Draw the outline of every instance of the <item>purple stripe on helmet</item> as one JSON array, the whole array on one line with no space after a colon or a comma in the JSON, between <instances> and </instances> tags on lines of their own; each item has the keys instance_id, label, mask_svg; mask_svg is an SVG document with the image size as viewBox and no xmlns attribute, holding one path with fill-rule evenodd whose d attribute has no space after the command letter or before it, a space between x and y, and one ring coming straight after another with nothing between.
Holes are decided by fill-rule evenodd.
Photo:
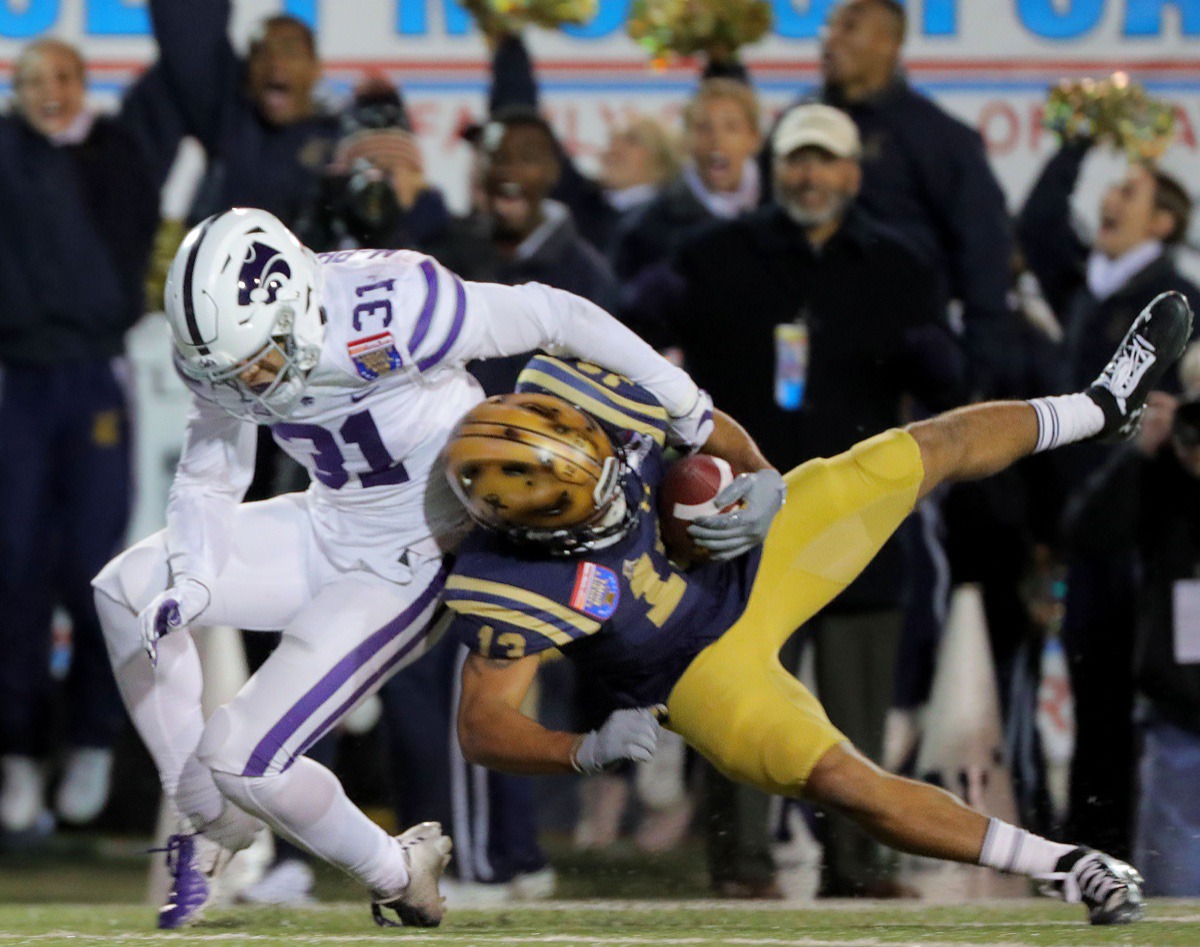
<instances>
[{"instance_id":1,"label":"purple stripe on helmet","mask_svg":"<svg viewBox=\"0 0 1200 947\"><path fill-rule=\"evenodd\" d=\"M439 348L431 355L417 362L417 366L420 371L424 371L434 366L448 353L460 334L464 322L466 305L465 288L462 282L457 276L453 276L456 293L456 308L454 318L448 335Z\"/></svg>"},{"instance_id":2,"label":"purple stripe on helmet","mask_svg":"<svg viewBox=\"0 0 1200 947\"><path fill-rule=\"evenodd\" d=\"M443 566L433 581L409 607L349 652L292 706L266 734L253 750L242 775L249 777L263 776L274 757L290 738L364 666L410 625L442 592L447 576L447 569Z\"/></svg>"},{"instance_id":3,"label":"purple stripe on helmet","mask_svg":"<svg viewBox=\"0 0 1200 947\"><path fill-rule=\"evenodd\" d=\"M419 264L419 268L424 276L427 287L427 293L412 334L408 341L408 351L413 354L424 341L428 333L438 301L439 289L436 269L432 261L426 259Z\"/></svg>"},{"instance_id":4,"label":"purple stripe on helmet","mask_svg":"<svg viewBox=\"0 0 1200 947\"><path fill-rule=\"evenodd\" d=\"M382 678L388 675L420 644L425 641L431 631L446 614L446 608L438 608L429 622L415 635L399 649L397 653L380 668L316 728L290 756L280 771L285 771L329 730L366 693Z\"/></svg>"},{"instance_id":5,"label":"purple stripe on helmet","mask_svg":"<svg viewBox=\"0 0 1200 947\"><path fill-rule=\"evenodd\" d=\"M195 313L193 293L194 274L199 251L207 233L216 219L222 215L218 214L209 218L203 223L201 231L189 253L185 267L182 290L185 321L192 343L200 354L207 355L210 350L205 344L199 328Z\"/></svg>"}]
</instances>

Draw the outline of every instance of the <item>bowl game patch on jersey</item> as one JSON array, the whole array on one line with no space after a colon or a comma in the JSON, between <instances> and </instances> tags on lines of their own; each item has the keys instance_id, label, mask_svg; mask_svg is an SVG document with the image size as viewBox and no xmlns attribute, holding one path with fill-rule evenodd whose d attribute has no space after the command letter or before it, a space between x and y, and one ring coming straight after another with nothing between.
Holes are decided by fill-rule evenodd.
<instances>
[{"instance_id":1,"label":"bowl game patch on jersey","mask_svg":"<svg viewBox=\"0 0 1200 947\"><path fill-rule=\"evenodd\" d=\"M401 368L403 363L390 332L385 331L367 337L351 340L347 343L347 352L359 375L366 380L373 381L384 375Z\"/></svg>"},{"instance_id":2,"label":"bowl game patch on jersey","mask_svg":"<svg viewBox=\"0 0 1200 947\"><path fill-rule=\"evenodd\" d=\"M570 604L573 609L601 621L608 620L616 611L620 598L620 583L615 573L610 569L592 562L581 562L578 566Z\"/></svg>"}]
</instances>

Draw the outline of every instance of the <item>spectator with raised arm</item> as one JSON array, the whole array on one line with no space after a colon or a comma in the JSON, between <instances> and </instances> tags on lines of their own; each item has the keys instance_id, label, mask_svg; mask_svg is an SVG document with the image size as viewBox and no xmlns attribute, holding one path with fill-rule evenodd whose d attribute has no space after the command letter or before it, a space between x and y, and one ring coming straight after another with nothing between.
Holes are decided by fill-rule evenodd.
<instances>
[{"instance_id":1,"label":"spectator with raised arm","mask_svg":"<svg viewBox=\"0 0 1200 947\"><path fill-rule=\"evenodd\" d=\"M331 155L339 130L338 117L325 111L313 95L321 70L314 32L304 21L289 15L274 15L264 19L251 39L247 57L239 58L228 35L231 0L193 0L187 4L168 0L150 0L150 10L162 66L173 95L185 119L188 132L201 141L210 164L189 217L193 221L235 206L264 208L292 225L306 204Z\"/></svg>"},{"instance_id":2,"label":"spectator with raised arm","mask_svg":"<svg viewBox=\"0 0 1200 947\"><path fill-rule=\"evenodd\" d=\"M0 649L0 828L14 833L30 829L44 812L49 731L51 613L57 603L66 608L72 623L72 658L68 676L67 751L55 803L60 819L83 824L98 816L109 795L113 742L124 719L89 591L90 578L124 541L131 487L129 423L124 387L124 333L144 314L143 286L159 214L159 193L182 135L159 69L148 70L128 91L116 115L97 115L86 106L87 67L78 49L57 39L39 39L24 47L14 66L15 109L0 119L0 399Z\"/></svg>"}]
</instances>

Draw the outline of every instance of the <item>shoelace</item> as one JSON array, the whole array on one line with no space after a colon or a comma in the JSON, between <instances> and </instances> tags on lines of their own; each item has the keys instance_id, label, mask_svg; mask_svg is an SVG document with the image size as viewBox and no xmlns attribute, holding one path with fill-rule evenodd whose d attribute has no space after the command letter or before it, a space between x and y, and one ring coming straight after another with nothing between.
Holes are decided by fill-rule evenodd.
<instances>
[{"instance_id":1,"label":"shoelace","mask_svg":"<svg viewBox=\"0 0 1200 947\"><path fill-rule=\"evenodd\" d=\"M188 836L176 834L169 837L166 846L146 849L146 854L166 853L167 868L173 876L177 873L180 854L185 845L193 844Z\"/></svg>"},{"instance_id":2,"label":"shoelace","mask_svg":"<svg viewBox=\"0 0 1200 947\"><path fill-rule=\"evenodd\" d=\"M1086 897L1095 902L1106 906L1114 894L1123 893L1127 887L1125 882L1113 874L1098 856L1087 856L1078 873L1079 887Z\"/></svg>"}]
</instances>

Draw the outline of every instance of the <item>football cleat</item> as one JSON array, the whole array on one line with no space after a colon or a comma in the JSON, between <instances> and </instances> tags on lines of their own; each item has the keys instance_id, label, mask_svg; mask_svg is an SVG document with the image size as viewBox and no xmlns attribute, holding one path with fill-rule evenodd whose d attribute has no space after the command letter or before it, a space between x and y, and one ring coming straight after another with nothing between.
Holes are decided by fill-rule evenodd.
<instances>
[{"instance_id":1,"label":"football cleat","mask_svg":"<svg viewBox=\"0 0 1200 947\"><path fill-rule=\"evenodd\" d=\"M1160 294L1146 306L1135 320L1114 355L1095 382L1084 392L1104 411L1105 426L1095 439L1105 441L1127 440L1137 429L1148 393L1156 386L1169 366L1180 357L1191 335L1192 313L1186 297L1174 291Z\"/></svg>"},{"instance_id":2,"label":"football cleat","mask_svg":"<svg viewBox=\"0 0 1200 947\"><path fill-rule=\"evenodd\" d=\"M220 859L207 850L218 846L196 834L179 833L169 836L165 848L151 851L165 851L168 870L173 881L166 901L159 912L157 924L159 929L172 930L188 925L200 919L205 907L212 899L214 890L211 877L214 872L205 868L204 861L211 861L214 869Z\"/></svg>"},{"instance_id":3,"label":"football cleat","mask_svg":"<svg viewBox=\"0 0 1200 947\"><path fill-rule=\"evenodd\" d=\"M1132 866L1104 853L1080 846L1060 858L1054 872L1035 876L1042 894L1059 898L1068 903L1083 903L1087 908L1090 923L1094 925L1126 924L1141 918L1144 910L1144 900L1141 887L1144 878Z\"/></svg>"},{"instance_id":4,"label":"football cleat","mask_svg":"<svg viewBox=\"0 0 1200 947\"><path fill-rule=\"evenodd\" d=\"M451 839L443 835L438 822L423 822L395 837L401 847L408 874L408 884L397 894L377 895L372 902L372 915L377 925L385 927L411 926L435 927L440 924L445 912L445 900L439 891L438 882L450 859ZM399 918L399 923L385 916L384 910L393 911Z\"/></svg>"}]
</instances>

